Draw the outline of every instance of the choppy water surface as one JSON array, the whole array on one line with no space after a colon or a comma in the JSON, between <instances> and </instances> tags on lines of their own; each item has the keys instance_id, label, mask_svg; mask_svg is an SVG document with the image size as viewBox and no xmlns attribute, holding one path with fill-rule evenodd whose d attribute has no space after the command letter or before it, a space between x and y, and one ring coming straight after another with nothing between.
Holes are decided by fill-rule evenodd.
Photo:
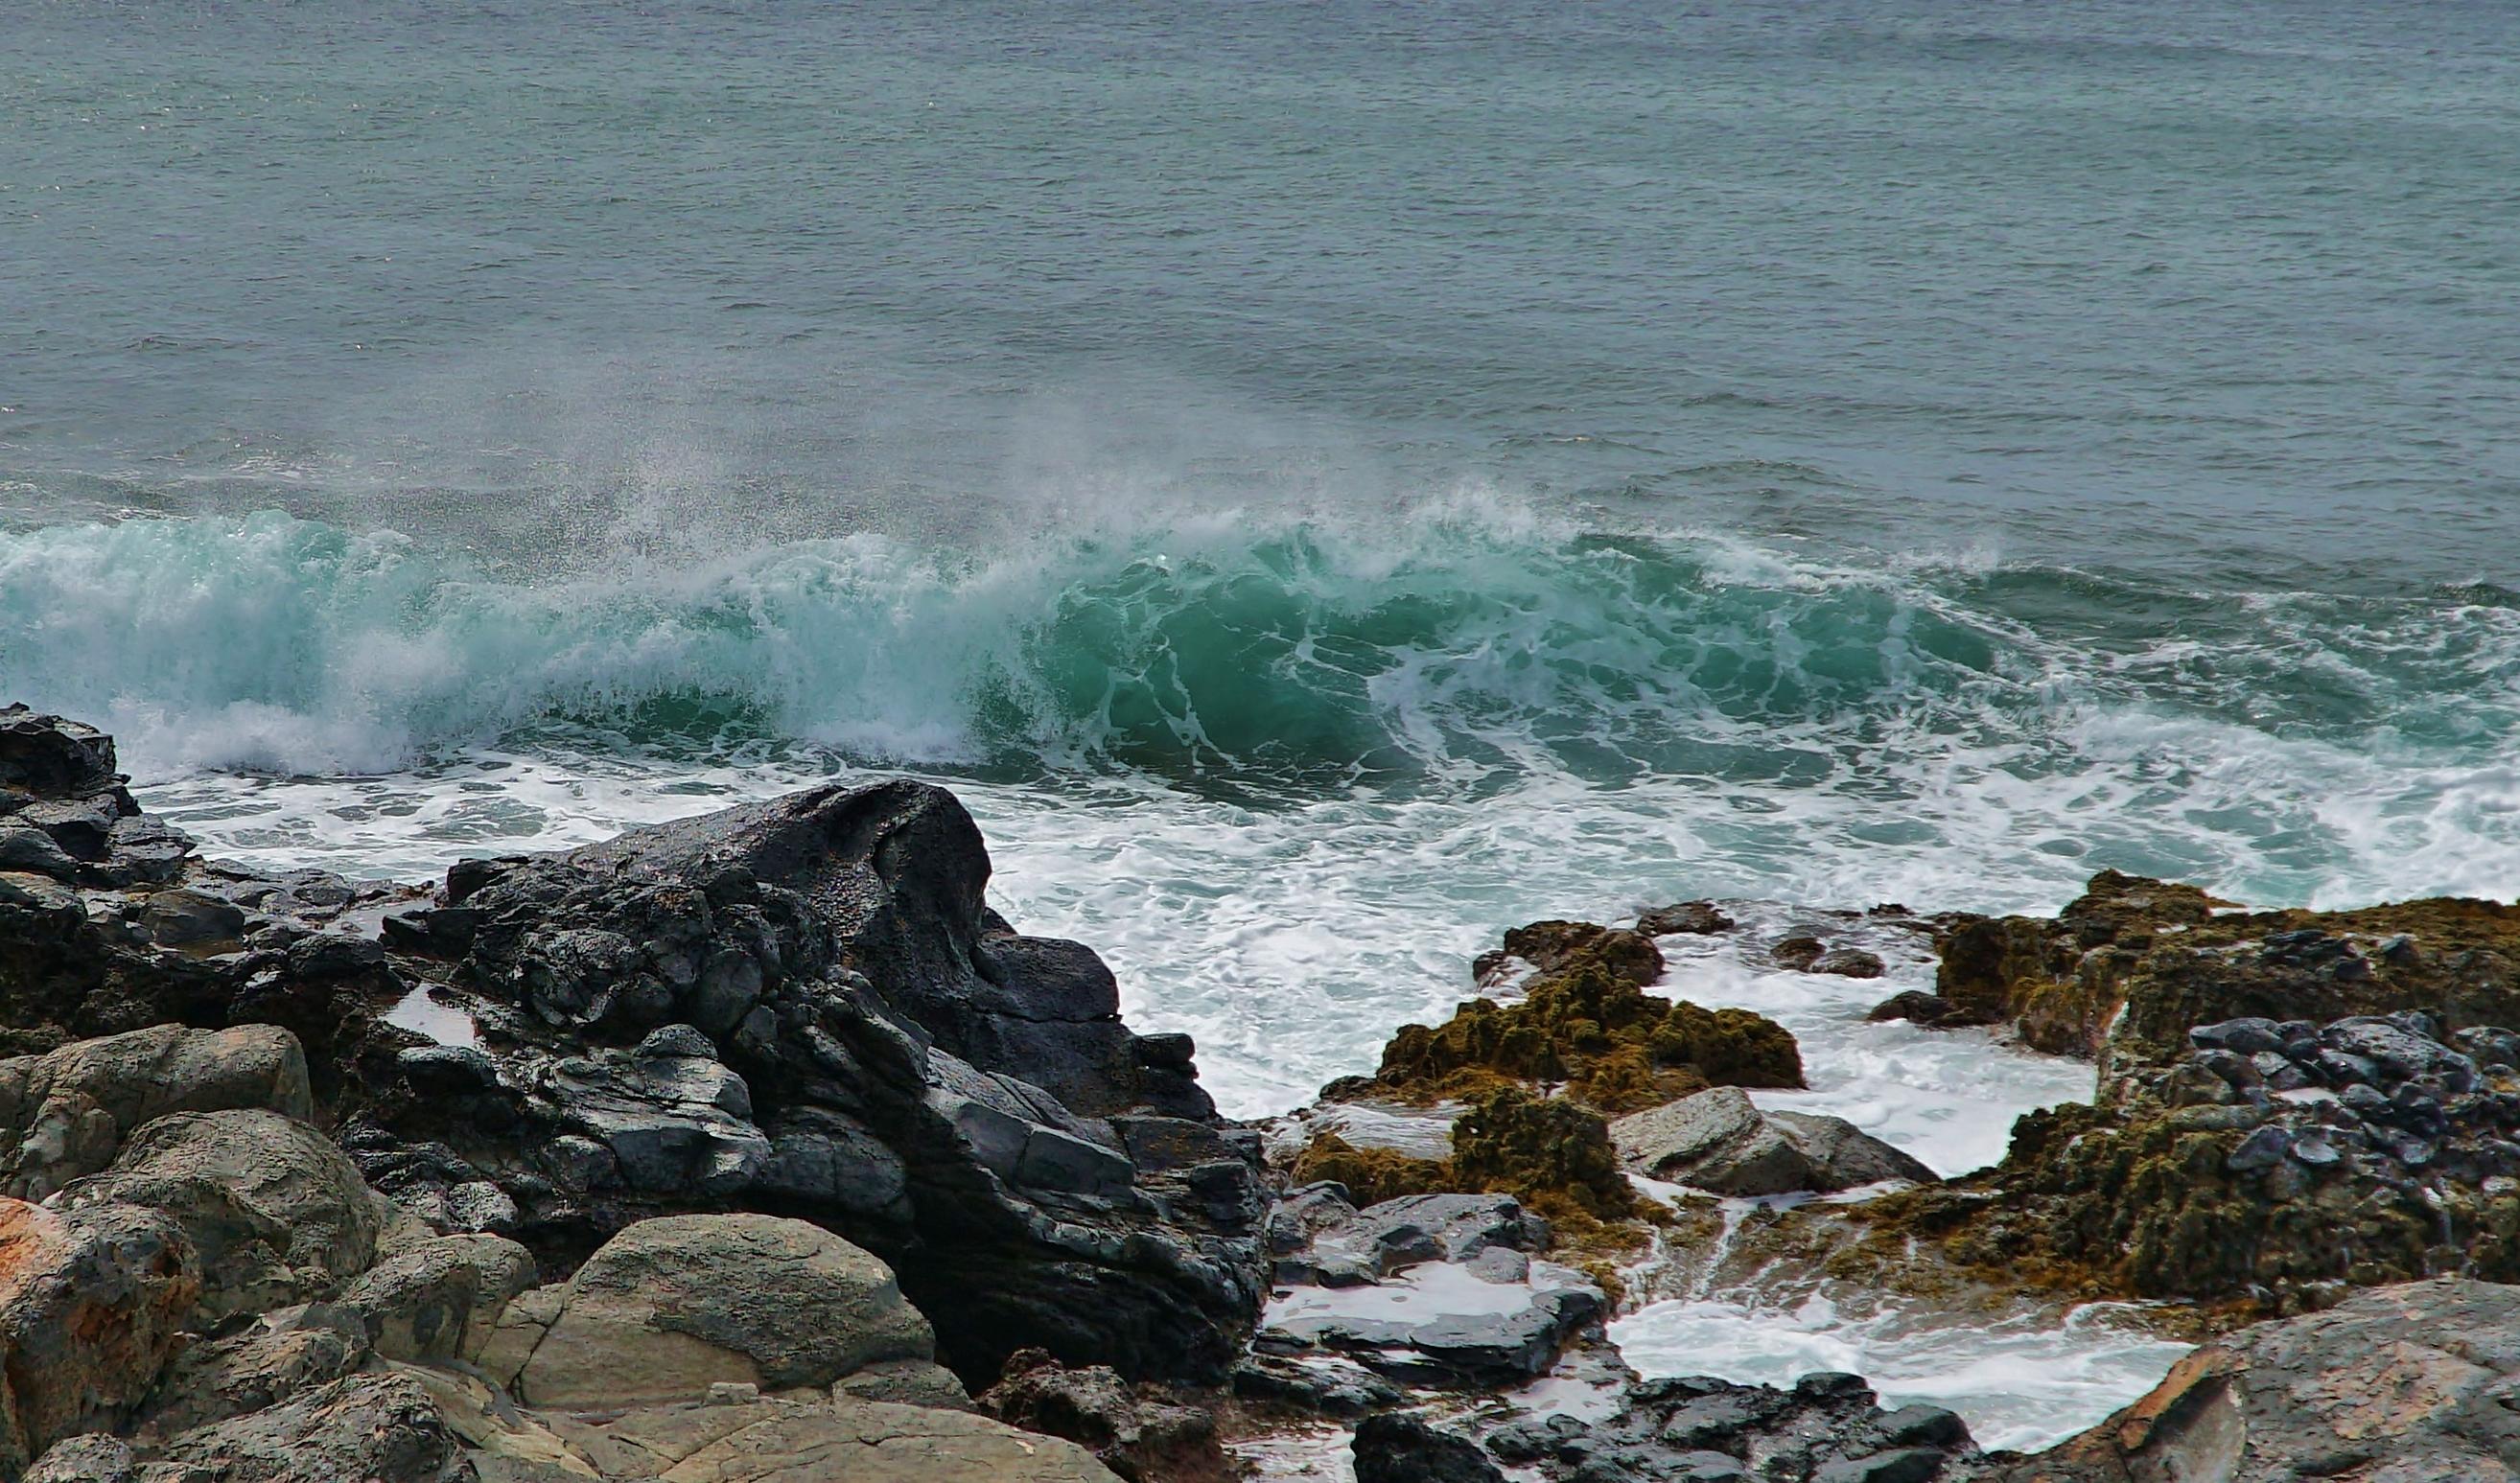
<instances>
[{"instance_id":1,"label":"choppy water surface","mask_svg":"<svg viewBox=\"0 0 2520 1483\"><path fill-rule=\"evenodd\" d=\"M2427 5L1647 5L609 7L536 0L474 12L68 4L11 16L0 91L0 692L112 725L150 798L226 854L416 876L468 853L553 846L827 777L907 769L956 786L989 830L1007 914L1104 952L1141 1028L1193 1030L1209 1083L1238 1113L1287 1107L1464 992L1464 959L1510 922L1706 895L1819 907L2054 907L2100 866L2182 876L2262 904L2511 891L2520 874L2520 13L2487 0ZM1688 990L1785 1017L1813 1050L1815 1101L1956 1167L1994 1156L2003 1123L2080 1073L1888 1026L1804 983L1698 963ZM1771 1326L1670 1311L1630 1321L1632 1353L1723 1352L1746 1375L1851 1354L1899 1384L1967 1395L2007 1438L2090 1421L2159 1357L2051 1334L1905 1337L1813 1314ZM2038 1385L1979 1380L2042 1343Z\"/></svg>"}]
</instances>

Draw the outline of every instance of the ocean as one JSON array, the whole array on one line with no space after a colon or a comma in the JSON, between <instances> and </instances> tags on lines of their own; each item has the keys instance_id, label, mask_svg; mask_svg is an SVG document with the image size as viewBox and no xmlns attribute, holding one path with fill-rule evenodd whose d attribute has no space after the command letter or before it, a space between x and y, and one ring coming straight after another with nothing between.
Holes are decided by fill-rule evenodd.
<instances>
[{"instance_id":1,"label":"ocean","mask_svg":"<svg viewBox=\"0 0 2520 1483\"><path fill-rule=\"evenodd\" d=\"M228 857L418 879L464 856L553 847L823 779L911 772L954 786L989 833L1005 915L1103 953L1139 1030L1187 1030L1227 1111L1282 1111L1467 993L1466 958L1510 923L1709 896L1810 908L2053 909L2102 867L2178 876L2266 906L2520 891L2520 17L2507 3L1635 4L507 4L395 8L20 1L0 62L0 693L113 729L143 798ZM1833 1105L1864 1109L1947 1173L1994 1158L2010 1113L2071 1092L2080 1069L1864 1024L1853 1003L1802 1006ZM2024 1402L2028 1440L2093 1418Z\"/></svg>"}]
</instances>

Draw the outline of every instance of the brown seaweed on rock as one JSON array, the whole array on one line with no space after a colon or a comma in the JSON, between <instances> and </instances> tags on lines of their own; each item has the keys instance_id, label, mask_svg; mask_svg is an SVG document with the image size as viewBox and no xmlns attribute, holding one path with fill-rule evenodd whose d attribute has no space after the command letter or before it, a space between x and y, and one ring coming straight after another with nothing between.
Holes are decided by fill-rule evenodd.
<instances>
[{"instance_id":1,"label":"brown seaweed on rock","mask_svg":"<svg viewBox=\"0 0 2520 1483\"><path fill-rule=\"evenodd\" d=\"M1652 946L1637 934L1551 921L1507 934L1516 956L1546 966L1510 1004L1483 998L1465 1002L1442 1026L1405 1025L1388 1043L1375 1077L1332 1085L1326 1096L1384 1095L1418 1103L1476 1097L1515 1084L1562 1084L1568 1096L1604 1113L1626 1112L1666 1102L1712 1085L1797 1089L1804 1084L1798 1046L1789 1032L1763 1016L1737 1009L1711 1010L1643 993L1647 965L1629 940ZM1526 935L1549 928L1544 949Z\"/></svg>"}]
</instances>

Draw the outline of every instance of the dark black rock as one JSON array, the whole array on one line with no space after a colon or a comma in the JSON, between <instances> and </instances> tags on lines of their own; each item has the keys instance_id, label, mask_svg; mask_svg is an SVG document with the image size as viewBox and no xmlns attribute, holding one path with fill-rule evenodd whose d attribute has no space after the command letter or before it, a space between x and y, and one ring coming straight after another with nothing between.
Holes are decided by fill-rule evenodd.
<instances>
[{"instance_id":1,"label":"dark black rock","mask_svg":"<svg viewBox=\"0 0 2520 1483\"><path fill-rule=\"evenodd\" d=\"M1867 1018L1871 1021L1906 1020L1930 1028L1948 1028L1975 1023L1975 1017L1963 1008L1929 992L1908 989L1869 1010Z\"/></svg>"},{"instance_id":2,"label":"dark black rock","mask_svg":"<svg viewBox=\"0 0 2520 1483\"><path fill-rule=\"evenodd\" d=\"M2280 1026L2274 1021L2263 1018L2239 1018L2191 1028L2187 1033L2190 1043L2200 1050L2217 1050L2247 1056L2282 1051L2285 1043Z\"/></svg>"},{"instance_id":3,"label":"dark black rock","mask_svg":"<svg viewBox=\"0 0 2520 1483\"><path fill-rule=\"evenodd\" d=\"M1864 949L1839 948L1822 953L1808 965L1809 972L1863 979L1879 978L1886 972L1886 965L1879 956Z\"/></svg>"},{"instance_id":4,"label":"dark black rock","mask_svg":"<svg viewBox=\"0 0 2520 1483\"><path fill-rule=\"evenodd\" d=\"M1454 1434L1437 1430L1418 1418L1403 1414L1370 1416L1360 1424L1352 1443L1357 1483L1505 1483L1505 1474L1475 1444Z\"/></svg>"},{"instance_id":5,"label":"dark black rock","mask_svg":"<svg viewBox=\"0 0 2520 1483\"><path fill-rule=\"evenodd\" d=\"M1713 935L1732 930L1738 924L1712 902L1700 900L1680 903L1642 913L1636 930L1649 936L1680 935Z\"/></svg>"}]
</instances>

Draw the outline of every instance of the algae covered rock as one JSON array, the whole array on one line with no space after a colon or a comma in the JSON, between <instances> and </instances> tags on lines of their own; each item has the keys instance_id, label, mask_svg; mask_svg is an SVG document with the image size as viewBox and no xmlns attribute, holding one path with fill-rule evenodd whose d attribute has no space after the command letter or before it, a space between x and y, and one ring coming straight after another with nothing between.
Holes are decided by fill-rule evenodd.
<instances>
[{"instance_id":1,"label":"algae covered rock","mask_svg":"<svg viewBox=\"0 0 2520 1483\"><path fill-rule=\"evenodd\" d=\"M2103 1047L2177 1052L2190 1026L2246 1016L2318 1020L2419 1009L2444 1016L2448 1028L2520 1022L2520 908L2477 899L2437 898L2335 912L2242 912L2195 887L2104 871L2054 918L1965 918L1948 923L1938 937L1937 994L1969 1022L2008 1024L2033 1049L2092 1056Z\"/></svg>"},{"instance_id":2,"label":"algae covered rock","mask_svg":"<svg viewBox=\"0 0 2520 1483\"><path fill-rule=\"evenodd\" d=\"M1596 1219L1616 1220L1635 1215L1639 1200L1622 1171L1604 1120L1598 1113L1564 1101L1539 1098L1515 1088L1504 1088L1479 1099L1455 1124L1453 1164L1460 1177L1472 1189L1512 1193L1537 1210L1550 1216L1569 1208Z\"/></svg>"},{"instance_id":3,"label":"algae covered rock","mask_svg":"<svg viewBox=\"0 0 2520 1483\"><path fill-rule=\"evenodd\" d=\"M1288 1170L1289 1184L1298 1187L1325 1182L1342 1185L1359 1205L1368 1205L1402 1196L1437 1192L1453 1188L1458 1177L1450 1159L1420 1158L1386 1148L1354 1146L1335 1133L1325 1133L1303 1148Z\"/></svg>"},{"instance_id":4,"label":"algae covered rock","mask_svg":"<svg viewBox=\"0 0 2520 1483\"><path fill-rule=\"evenodd\" d=\"M1508 934L1508 945L1520 941L1537 969L1510 1003L1483 998L1463 1003L1442 1026L1406 1025L1390 1040L1372 1082L1338 1087L1328 1095L1377 1092L1418 1101L1470 1097L1512 1083L1563 1085L1572 1098L1610 1113L1656 1105L1712 1084L1797 1088L1803 1084L1799 1050L1788 1031L1762 1016L1739 1009L1711 1010L1643 993L1642 985L1661 969L1658 952L1649 961L1637 955L1630 941L1651 951L1649 938L1581 923L1550 922L1516 930L1539 940Z\"/></svg>"}]
</instances>

